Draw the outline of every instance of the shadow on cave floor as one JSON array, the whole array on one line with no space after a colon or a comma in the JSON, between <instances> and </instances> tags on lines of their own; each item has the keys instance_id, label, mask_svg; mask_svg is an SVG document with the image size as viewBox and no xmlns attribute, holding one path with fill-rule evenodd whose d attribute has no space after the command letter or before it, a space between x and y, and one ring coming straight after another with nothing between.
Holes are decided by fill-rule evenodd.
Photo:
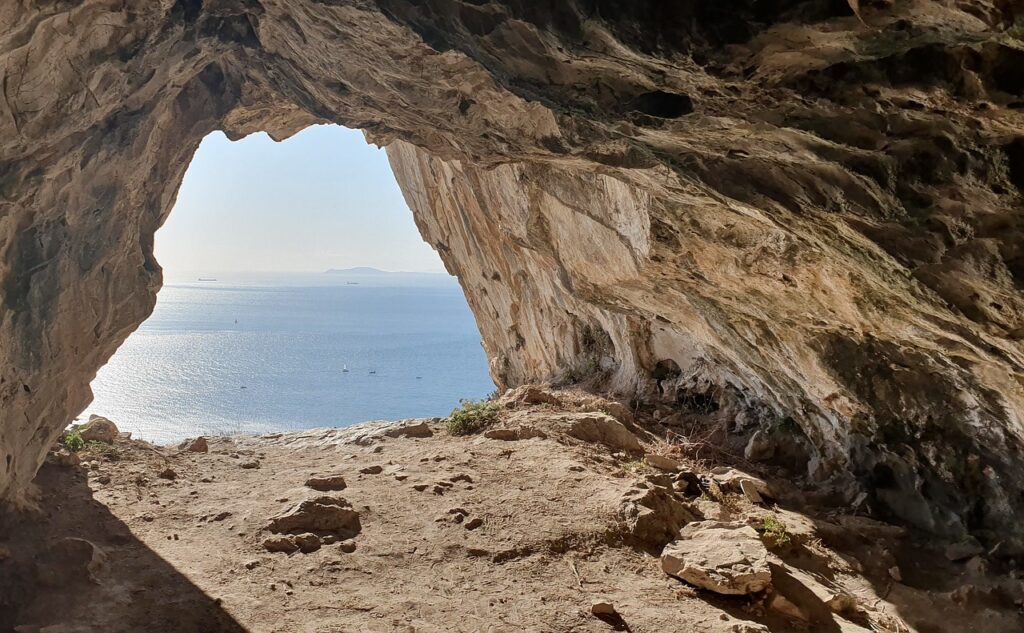
<instances>
[{"instance_id":1,"label":"shadow on cave floor","mask_svg":"<svg viewBox=\"0 0 1024 633\"><path fill-rule=\"evenodd\" d=\"M60 631L132 630L153 633L230 633L247 631L220 607L218 600L208 595L133 535L129 528L104 505L94 499L83 470L46 463L35 479L45 511L37 515L4 511L0 516L0 538L8 552L0 552L0 631L34 632L55 624Z\"/></svg>"}]
</instances>

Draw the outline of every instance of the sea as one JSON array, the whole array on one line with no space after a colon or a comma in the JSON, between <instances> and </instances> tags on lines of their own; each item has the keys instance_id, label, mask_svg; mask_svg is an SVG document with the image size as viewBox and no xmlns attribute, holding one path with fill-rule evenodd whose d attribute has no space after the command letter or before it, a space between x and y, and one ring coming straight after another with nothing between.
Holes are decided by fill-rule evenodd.
<instances>
[{"instance_id":1,"label":"sea","mask_svg":"<svg viewBox=\"0 0 1024 633\"><path fill-rule=\"evenodd\" d=\"M105 416L136 437L164 445L200 435L251 434L324 427L345 427L362 421L447 415L463 399L483 398L494 390L477 326L456 279L444 274L383 273L369 268L306 274L220 275L167 284L160 290L153 314L123 344L92 381L94 400L78 419L84 422L91 413Z\"/></svg>"}]
</instances>

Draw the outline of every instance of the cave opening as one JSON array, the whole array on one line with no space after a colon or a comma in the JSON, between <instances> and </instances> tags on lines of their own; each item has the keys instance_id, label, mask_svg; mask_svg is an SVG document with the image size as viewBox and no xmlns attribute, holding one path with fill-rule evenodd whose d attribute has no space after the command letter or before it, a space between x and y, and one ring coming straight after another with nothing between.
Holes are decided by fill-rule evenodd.
<instances>
[{"instance_id":1,"label":"cave opening","mask_svg":"<svg viewBox=\"0 0 1024 633\"><path fill-rule=\"evenodd\" d=\"M446 415L462 398L482 398L493 389L477 326L456 278L448 275L438 254L421 238L383 150L367 144L358 130L318 124L278 143L260 132L233 142L220 132L207 135L191 161L172 212L156 236L154 253L165 278L153 314L129 337L91 383L95 399L77 420L84 423L92 414L108 418L137 437L162 444L200 435L254 433L352 425L361 421Z\"/></svg>"}]
</instances>

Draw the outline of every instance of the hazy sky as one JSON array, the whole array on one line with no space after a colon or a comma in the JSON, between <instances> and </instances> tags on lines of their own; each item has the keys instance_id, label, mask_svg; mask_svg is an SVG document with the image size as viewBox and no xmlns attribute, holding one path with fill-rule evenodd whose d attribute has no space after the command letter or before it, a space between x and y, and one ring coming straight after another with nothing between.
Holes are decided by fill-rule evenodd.
<instances>
[{"instance_id":1,"label":"hazy sky","mask_svg":"<svg viewBox=\"0 0 1024 633\"><path fill-rule=\"evenodd\" d=\"M421 238L394 178L384 151L367 144L360 132L335 126L314 126L278 144L264 134L253 135L234 143L218 132L204 139L186 174L173 212L156 236L156 255L167 277L218 272L313 271L366 265L387 270L443 272L443 267L436 253Z\"/></svg>"}]
</instances>

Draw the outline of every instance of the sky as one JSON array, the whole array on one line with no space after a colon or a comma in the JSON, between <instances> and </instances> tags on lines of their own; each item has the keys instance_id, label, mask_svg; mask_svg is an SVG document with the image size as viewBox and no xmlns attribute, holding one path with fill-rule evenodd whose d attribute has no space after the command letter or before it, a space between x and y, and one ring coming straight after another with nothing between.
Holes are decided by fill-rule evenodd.
<instances>
[{"instance_id":1,"label":"sky","mask_svg":"<svg viewBox=\"0 0 1024 633\"><path fill-rule=\"evenodd\" d=\"M336 126L313 126L278 144L261 132L232 143L219 131L205 138L188 168L173 211L156 236L156 256L168 278L231 272L318 272L333 268L368 266L393 271L444 272L439 256L422 240L396 182L384 151L366 143L360 132Z\"/></svg>"}]
</instances>

